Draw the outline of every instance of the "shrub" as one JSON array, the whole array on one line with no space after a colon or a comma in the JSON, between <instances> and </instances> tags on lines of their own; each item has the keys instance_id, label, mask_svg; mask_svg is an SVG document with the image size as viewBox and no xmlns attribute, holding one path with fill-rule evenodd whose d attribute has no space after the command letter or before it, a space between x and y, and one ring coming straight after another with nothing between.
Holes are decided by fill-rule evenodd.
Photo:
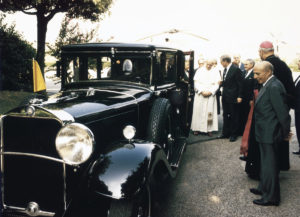
<instances>
[{"instance_id":1,"label":"shrub","mask_svg":"<svg viewBox=\"0 0 300 217\"><path fill-rule=\"evenodd\" d=\"M4 23L5 15L0 14L0 55L1 59L0 66L0 72L2 84L2 90L21 90L32 91L32 60L36 55L36 51L29 42L22 39L23 36L15 30L15 25L9 25Z\"/></svg>"}]
</instances>

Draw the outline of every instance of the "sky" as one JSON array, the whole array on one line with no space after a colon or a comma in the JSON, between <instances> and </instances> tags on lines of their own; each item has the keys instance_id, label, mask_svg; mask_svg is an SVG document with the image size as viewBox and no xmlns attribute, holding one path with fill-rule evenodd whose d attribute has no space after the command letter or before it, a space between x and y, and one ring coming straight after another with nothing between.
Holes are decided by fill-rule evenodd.
<instances>
[{"instance_id":1,"label":"sky","mask_svg":"<svg viewBox=\"0 0 300 217\"><path fill-rule=\"evenodd\" d=\"M138 42L149 42L173 46L187 50L196 50L196 56L202 55L206 58L217 58L224 54L240 54L242 59L253 58L258 58L258 47L261 42L268 39L278 46L278 55L284 59L291 60L300 55L300 29L298 25L300 18L299 8L300 4L300 0L188 0L115 0L110 10L110 15L106 15L103 20L99 22L99 38L105 41L112 37L112 41L127 42L135 42L140 39L148 38ZM15 22L18 30L23 33L26 40L36 43L36 20L35 16L25 15L21 13L16 13L8 17L9 22ZM63 14L58 14L49 22L46 41L50 43L54 42L58 34ZM181 33L171 34L158 34L169 31L172 29L180 30ZM94 28L90 23L84 23L81 28ZM186 33L191 33L208 39L208 41L192 36ZM169 38L168 43L163 39ZM146 37L157 34L155 37Z\"/></svg>"}]
</instances>

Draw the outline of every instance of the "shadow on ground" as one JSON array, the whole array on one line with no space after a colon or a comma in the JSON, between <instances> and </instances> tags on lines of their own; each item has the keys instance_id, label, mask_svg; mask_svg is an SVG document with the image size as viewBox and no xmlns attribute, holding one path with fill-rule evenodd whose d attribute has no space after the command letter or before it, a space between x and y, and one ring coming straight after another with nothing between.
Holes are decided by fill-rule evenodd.
<instances>
[{"instance_id":1,"label":"shadow on ground","mask_svg":"<svg viewBox=\"0 0 300 217\"><path fill-rule=\"evenodd\" d=\"M211 137L203 133L204 134L194 135L193 134L191 130L190 133L187 142L188 140L188 144L192 144L200 142L208 141L212 140L217 139L217 137L221 134L223 126L223 120L222 115L218 115L218 128L219 130L215 132L213 132L213 136Z\"/></svg>"}]
</instances>

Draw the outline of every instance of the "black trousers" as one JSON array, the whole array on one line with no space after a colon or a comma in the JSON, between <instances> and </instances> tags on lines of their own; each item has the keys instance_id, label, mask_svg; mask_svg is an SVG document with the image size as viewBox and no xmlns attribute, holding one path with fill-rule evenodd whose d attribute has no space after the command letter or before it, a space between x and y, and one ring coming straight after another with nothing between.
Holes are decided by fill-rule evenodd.
<instances>
[{"instance_id":1,"label":"black trousers","mask_svg":"<svg viewBox=\"0 0 300 217\"><path fill-rule=\"evenodd\" d=\"M250 107L248 99L247 101L245 101L243 100L239 105L240 109L239 114L240 114L239 123L240 124L239 133L240 135L244 135L243 134L247 120L248 120L248 115L251 107Z\"/></svg>"},{"instance_id":2,"label":"black trousers","mask_svg":"<svg viewBox=\"0 0 300 217\"><path fill-rule=\"evenodd\" d=\"M239 107L237 103L229 103L225 101L222 98L223 114L223 127L222 134L225 136L238 136L239 126Z\"/></svg>"},{"instance_id":3,"label":"black trousers","mask_svg":"<svg viewBox=\"0 0 300 217\"><path fill-rule=\"evenodd\" d=\"M246 163L245 168L245 170L249 177L255 179L259 179L260 175L260 154L259 145L255 138L255 120L254 115L253 115L250 133L249 135L249 139L248 154Z\"/></svg>"},{"instance_id":4,"label":"black trousers","mask_svg":"<svg viewBox=\"0 0 300 217\"><path fill-rule=\"evenodd\" d=\"M263 193L262 198L264 201L275 202L280 202L280 193L279 176L278 151L278 144L274 143L259 143L260 154L261 160L261 165L260 180L258 188Z\"/></svg>"}]
</instances>

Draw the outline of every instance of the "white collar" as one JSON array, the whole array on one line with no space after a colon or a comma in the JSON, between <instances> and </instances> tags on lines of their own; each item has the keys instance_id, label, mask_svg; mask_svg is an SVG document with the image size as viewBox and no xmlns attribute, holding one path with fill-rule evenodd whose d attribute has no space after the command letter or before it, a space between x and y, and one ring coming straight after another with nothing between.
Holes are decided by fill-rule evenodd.
<instances>
[{"instance_id":1,"label":"white collar","mask_svg":"<svg viewBox=\"0 0 300 217\"><path fill-rule=\"evenodd\" d=\"M263 84L263 86L265 86L269 80L273 77L275 76L273 75L269 77Z\"/></svg>"},{"instance_id":2,"label":"white collar","mask_svg":"<svg viewBox=\"0 0 300 217\"><path fill-rule=\"evenodd\" d=\"M232 63L231 63L226 67L224 67L224 70L226 68L227 69L227 73L230 67L231 67Z\"/></svg>"},{"instance_id":3,"label":"white collar","mask_svg":"<svg viewBox=\"0 0 300 217\"><path fill-rule=\"evenodd\" d=\"M250 69L247 73L245 77L246 78L250 75L253 70L253 69L254 68Z\"/></svg>"}]
</instances>

